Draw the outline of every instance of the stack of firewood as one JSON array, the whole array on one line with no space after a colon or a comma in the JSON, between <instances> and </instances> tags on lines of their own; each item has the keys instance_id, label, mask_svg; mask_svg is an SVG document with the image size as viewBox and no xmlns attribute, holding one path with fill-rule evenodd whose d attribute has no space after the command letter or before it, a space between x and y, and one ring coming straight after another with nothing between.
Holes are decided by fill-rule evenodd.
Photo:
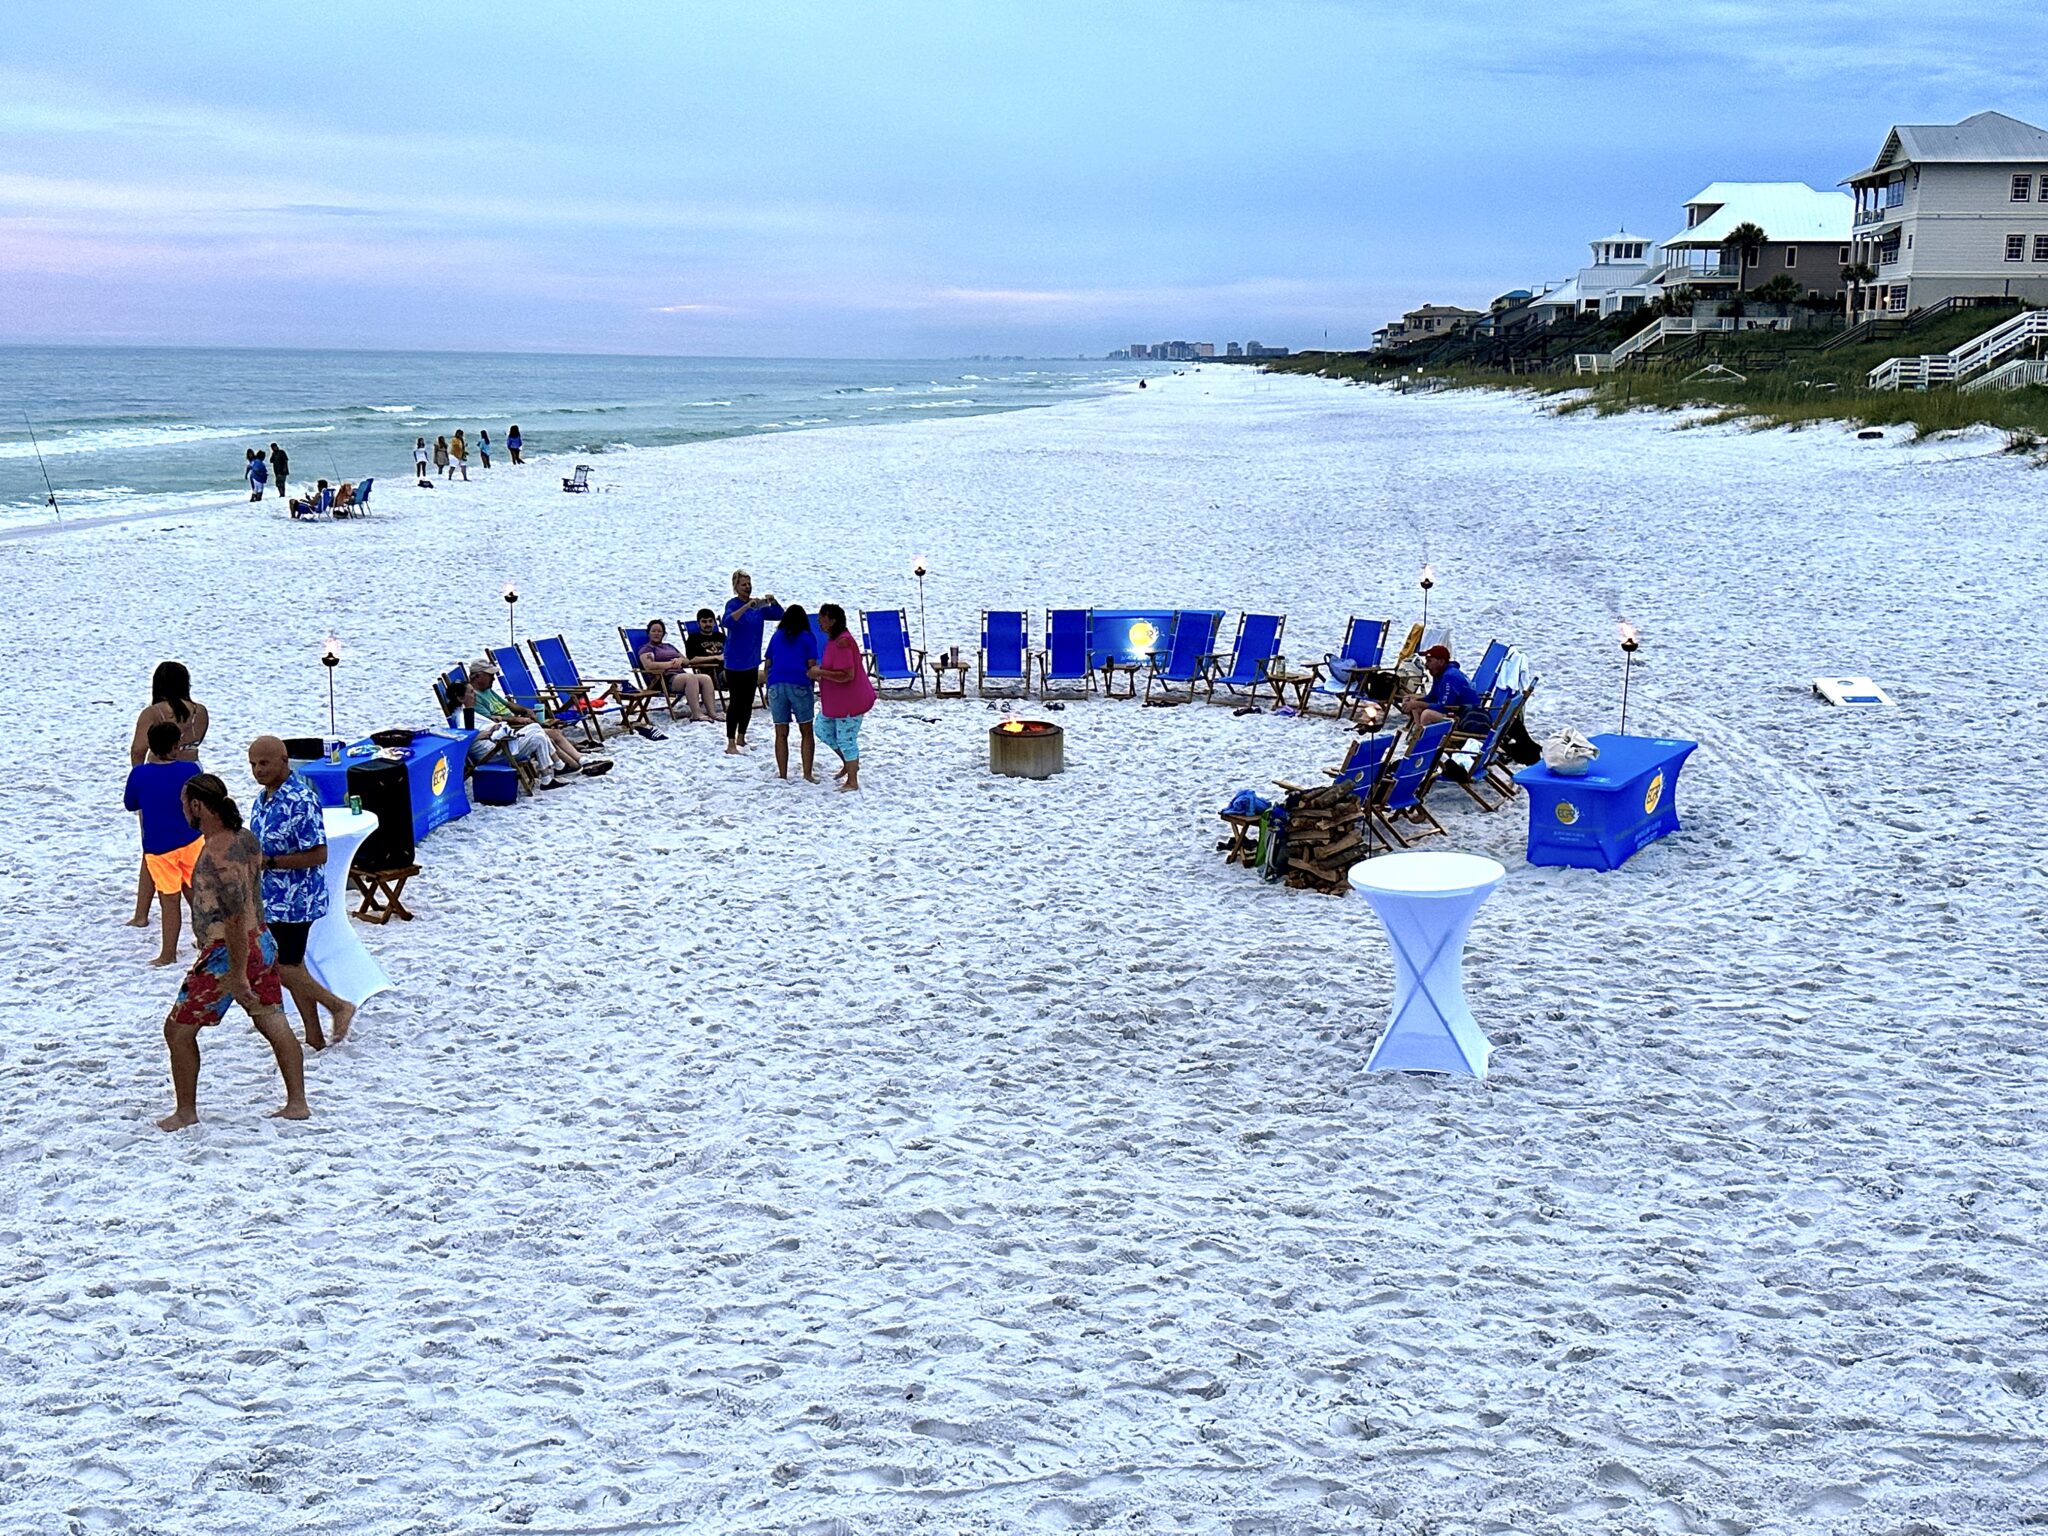
<instances>
[{"instance_id":1,"label":"stack of firewood","mask_svg":"<svg viewBox=\"0 0 2048 1536\"><path fill-rule=\"evenodd\" d=\"M1341 782L1318 788L1290 790L1286 798L1285 885L1340 895L1349 890L1348 870L1367 855L1364 815L1358 796Z\"/></svg>"}]
</instances>

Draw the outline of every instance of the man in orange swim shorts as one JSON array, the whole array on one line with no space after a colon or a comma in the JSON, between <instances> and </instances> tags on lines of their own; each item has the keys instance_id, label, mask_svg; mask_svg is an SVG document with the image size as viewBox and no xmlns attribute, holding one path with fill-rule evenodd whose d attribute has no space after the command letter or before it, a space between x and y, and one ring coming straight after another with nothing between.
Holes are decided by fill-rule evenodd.
<instances>
[{"instance_id":1,"label":"man in orange swim shorts","mask_svg":"<svg viewBox=\"0 0 2048 1536\"><path fill-rule=\"evenodd\" d=\"M181 791L185 814L205 842L191 876L190 899L199 954L163 1024L177 1108L158 1122L159 1129L172 1132L198 1123L199 1029L221 1022L231 1003L240 1003L273 1050L286 1088L286 1102L273 1116L288 1119L307 1119L301 1046L284 1013L275 944L265 927L258 880L262 853L253 836L243 829L241 814L220 778L202 773L188 780Z\"/></svg>"}]
</instances>

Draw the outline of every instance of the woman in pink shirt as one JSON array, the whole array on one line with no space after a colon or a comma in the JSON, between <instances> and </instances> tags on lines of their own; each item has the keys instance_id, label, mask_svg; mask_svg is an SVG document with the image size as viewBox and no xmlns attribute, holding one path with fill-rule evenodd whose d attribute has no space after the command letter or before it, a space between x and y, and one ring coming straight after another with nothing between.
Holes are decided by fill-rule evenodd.
<instances>
[{"instance_id":1,"label":"woman in pink shirt","mask_svg":"<svg viewBox=\"0 0 2048 1536\"><path fill-rule=\"evenodd\" d=\"M815 734L842 759L843 766L835 776L845 792L859 789L859 735L863 718L876 702L876 691L868 675L860 647L848 629L844 609L836 603L822 603L816 613L828 640L821 660L811 665L808 673L817 682L819 718Z\"/></svg>"}]
</instances>

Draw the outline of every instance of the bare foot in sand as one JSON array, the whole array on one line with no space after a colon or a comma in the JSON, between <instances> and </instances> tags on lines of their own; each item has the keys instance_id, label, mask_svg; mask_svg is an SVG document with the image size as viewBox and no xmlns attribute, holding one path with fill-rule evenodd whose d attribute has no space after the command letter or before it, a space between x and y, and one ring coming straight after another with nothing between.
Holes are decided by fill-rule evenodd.
<instances>
[{"instance_id":1,"label":"bare foot in sand","mask_svg":"<svg viewBox=\"0 0 2048 1536\"><path fill-rule=\"evenodd\" d=\"M346 1039L357 1010L356 1004L345 1003L333 1010L332 1043L338 1045Z\"/></svg>"},{"instance_id":2,"label":"bare foot in sand","mask_svg":"<svg viewBox=\"0 0 2048 1536\"><path fill-rule=\"evenodd\" d=\"M741 750L741 744L736 741L729 741L725 750L726 755L737 755Z\"/></svg>"},{"instance_id":3,"label":"bare foot in sand","mask_svg":"<svg viewBox=\"0 0 2048 1536\"><path fill-rule=\"evenodd\" d=\"M858 792L860 787L857 783L841 782L839 787L841 792Z\"/></svg>"},{"instance_id":4,"label":"bare foot in sand","mask_svg":"<svg viewBox=\"0 0 2048 1536\"><path fill-rule=\"evenodd\" d=\"M149 917L147 913L141 913L131 918L125 925L132 928L139 928L149 926Z\"/></svg>"},{"instance_id":5,"label":"bare foot in sand","mask_svg":"<svg viewBox=\"0 0 2048 1536\"><path fill-rule=\"evenodd\" d=\"M164 1132L173 1132L198 1124L199 1118L196 1112L189 1114L180 1111L163 1118L156 1122L158 1129Z\"/></svg>"},{"instance_id":6,"label":"bare foot in sand","mask_svg":"<svg viewBox=\"0 0 2048 1536\"><path fill-rule=\"evenodd\" d=\"M278 1110L273 1112L269 1117L303 1121L310 1118L309 1106L302 1100L297 1101L289 1101Z\"/></svg>"},{"instance_id":7,"label":"bare foot in sand","mask_svg":"<svg viewBox=\"0 0 2048 1536\"><path fill-rule=\"evenodd\" d=\"M323 1033L316 1023L308 1027L303 1038L308 1049L315 1051L323 1051L326 1047L327 1042Z\"/></svg>"},{"instance_id":8,"label":"bare foot in sand","mask_svg":"<svg viewBox=\"0 0 2048 1536\"><path fill-rule=\"evenodd\" d=\"M805 773L803 776L806 782L815 784L821 782L814 773Z\"/></svg>"},{"instance_id":9,"label":"bare foot in sand","mask_svg":"<svg viewBox=\"0 0 2048 1536\"><path fill-rule=\"evenodd\" d=\"M175 953L161 953L148 963L153 967L159 968L175 964L177 958Z\"/></svg>"}]
</instances>

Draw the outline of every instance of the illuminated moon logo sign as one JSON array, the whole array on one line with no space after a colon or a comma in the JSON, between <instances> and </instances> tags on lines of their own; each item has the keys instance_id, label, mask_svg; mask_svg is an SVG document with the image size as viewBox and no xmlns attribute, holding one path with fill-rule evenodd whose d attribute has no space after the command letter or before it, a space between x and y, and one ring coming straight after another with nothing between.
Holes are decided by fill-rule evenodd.
<instances>
[{"instance_id":1,"label":"illuminated moon logo sign","mask_svg":"<svg viewBox=\"0 0 2048 1536\"><path fill-rule=\"evenodd\" d=\"M1562 824L1568 826L1574 825L1579 818L1579 811L1573 803L1568 801L1560 801L1555 808L1555 814L1558 821Z\"/></svg>"},{"instance_id":2,"label":"illuminated moon logo sign","mask_svg":"<svg viewBox=\"0 0 2048 1536\"><path fill-rule=\"evenodd\" d=\"M1132 652L1147 652L1156 647L1160 637L1157 628L1149 621L1141 619L1133 622L1128 631L1128 646Z\"/></svg>"},{"instance_id":3,"label":"illuminated moon logo sign","mask_svg":"<svg viewBox=\"0 0 2048 1536\"><path fill-rule=\"evenodd\" d=\"M1645 791L1643 806L1646 815L1654 813L1661 801L1664 789L1664 774L1659 770L1650 780Z\"/></svg>"},{"instance_id":4,"label":"illuminated moon logo sign","mask_svg":"<svg viewBox=\"0 0 2048 1536\"><path fill-rule=\"evenodd\" d=\"M444 792L449 776L448 758L444 755L436 759L431 776L432 793L437 797Z\"/></svg>"}]
</instances>

